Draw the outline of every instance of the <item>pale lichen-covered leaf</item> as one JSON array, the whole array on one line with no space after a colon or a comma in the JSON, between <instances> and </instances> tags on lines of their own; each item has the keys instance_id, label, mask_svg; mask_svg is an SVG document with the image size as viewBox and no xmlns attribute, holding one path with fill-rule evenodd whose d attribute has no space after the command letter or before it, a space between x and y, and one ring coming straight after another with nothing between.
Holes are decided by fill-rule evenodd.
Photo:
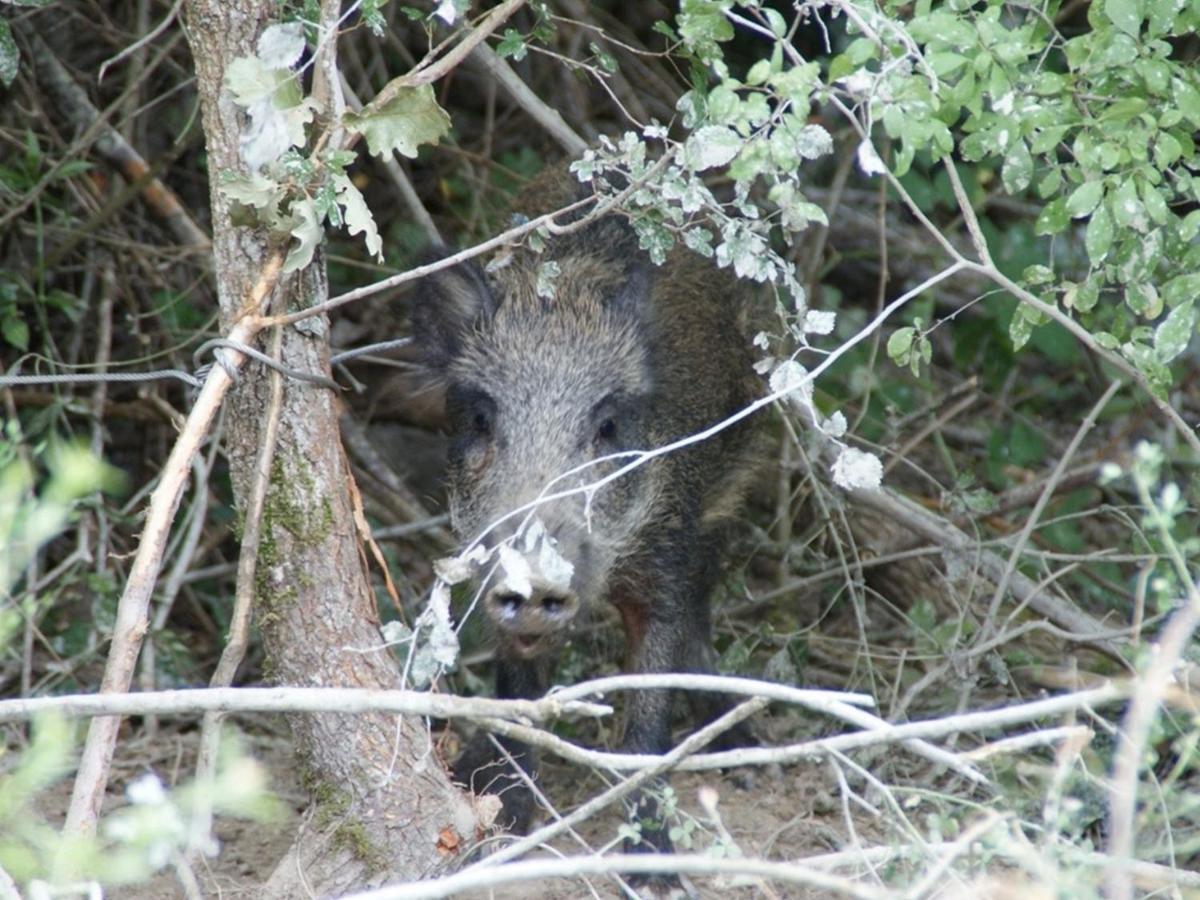
<instances>
[{"instance_id":1,"label":"pale lichen-covered leaf","mask_svg":"<svg viewBox=\"0 0 1200 900\"><path fill-rule=\"evenodd\" d=\"M836 313L829 311L808 310L805 316L803 327L803 331L808 334L827 335L833 331L836 321Z\"/></svg>"},{"instance_id":2,"label":"pale lichen-covered leaf","mask_svg":"<svg viewBox=\"0 0 1200 900\"><path fill-rule=\"evenodd\" d=\"M743 141L732 129L721 126L707 126L699 129L689 136L684 146L683 157L684 166L693 171L700 171L723 165L731 161L743 145Z\"/></svg>"},{"instance_id":3,"label":"pale lichen-covered leaf","mask_svg":"<svg viewBox=\"0 0 1200 900\"><path fill-rule=\"evenodd\" d=\"M822 432L831 437L837 439L841 438L846 433L848 425L844 414L840 411L836 411L821 423L821 428Z\"/></svg>"},{"instance_id":4,"label":"pale lichen-covered leaf","mask_svg":"<svg viewBox=\"0 0 1200 900\"><path fill-rule=\"evenodd\" d=\"M289 252L282 268L283 273L289 273L306 267L311 261L323 234L323 230L313 200L307 199L294 202L291 207L292 221L290 233L298 242Z\"/></svg>"},{"instance_id":5,"label":"pale lichen-covered leaf","mask_svg":"<svg viewBox=\"0 0 1200 900\"><path fill-rule=\"evenodd\" d=\"M439 582L434 585L428 606L422 616L423 624L430 627L429 646L435 660L442 665L449 667L456 664L459 653L459 643L450 612L450 601L451 597L449 587L443 583Z\"/></svg>"},{"instance_id":6,"label":"pale lichen-covered leaf","mask_svg":"<svg viewBox=\"0 0 1200 900\"><path fill-rule=\"evenodd\" d=\"M338 175L333 180L339 203L342 207L348 232L352 236L363 234L367 249L379 262L383 261L381 238L373 216L362 195L346 175Z\"/></svg>"},{"instance_id":7,"label":"pale lichen-covered leaf","mask_svg":"<svg viewBox=\"0 0 1200 900\"><path fill-rule=\"evenodd\" d=\"M267 67L288 69L299 60L305 48L304 25L298 21L268 26L259 38L257 44L257 56Z\"/></svg>"},{"instance_id":8,"label":"pale lichen-covered leaf","mask_svg":"<svg viewBox=\"0 0 1200 900\"><path fill-rule=\"evenodd\" d=\"M835 483L847 490L879 489L882 479L882 465L878 457L852 447L844 447L832 467L832 476Z\"/></svg>"},{"instance_id":9,"label":"pale lichen-covered leaf","mask_svg":"<svg viewBox=\"0 0 1200 900\"><path fill-rule=\"evenodd\" d=\"M803 366L794 360L789 359L780 362L772 372L769 379L769 385L772 393L799 405L807 406L811 403L812 385Z\"/></svg>"},{"instance_id":10,"label":"pale lichen-covered leaf","mask_svg":"<svg viewBox=\"0 0 1200 900\"><path fill-rule=\"evenodd\" d=\"M384 639L388 644L396 644L408 641L412 638L413 632L411 628L404 623L398 620L392 620L385 623L381 626L381 632Z\"/></svg>"},{"instance_id":11,"label":"pale lichen-covered leaf","mask_svg":"<svg viewBox=\"0 0 1200 900\"><path fill-rule=\"evenodd\" d=\"M236 59L227 67L224 78L225 86L239 105L247 108L265 99L273 97L282 84L294 77L290 71L266 65L258 57L241 57Z\"/></svg>"},{"instance_id":12,"label":"pale lichen-covered leaf","mask_svg":"<svg viewBox=\"0 0 1200 900\"><path fill-rule=\"evenodd\" d=\"M870 140L864 140L859 146L856 156L856 160L860 169L866 175L871 176L884 174L888 170Z\"/></svg>"},{"instance_id":13,"label":"pale lichen-covered leaf","mask_svg":"<svg viewBox=\"0 0 1200 900\"><path fill-rule=\"evenodd\" d=\"M522 533L522 544L523 554L527 561L532 561L532 574L536 575L541 585L560 590L566 590L569 586L574 570L574 565L560 553L557 547L557 541L547 532L541 519L535 517Z\"/></svg>"},{"instance_id":14,"label":"pale lichen-covered leaf","mask_svg":"<svg viewBox=\"0 0 1200 900\"><path fill-rule=\"evenodd\" d=\"M345 119L347 127L365 137L372 154L383 157L394 151L410 158L416 158L419 145L436 143L449 130L451 123L449 116L438 104L430 84L403 89L381 109L360 114L348 114Z\"/></svg>"},{"instance_id":15,"label":"pale lichen-covered leaf","mask_svg":"<svg viewBox=\"0 0 1200 900\"><path fill-rule=\"evenodd\" d=\"M528 599L532 592L532 569L526 557L519 551L508 544L499 546L499 561L504 574L499 586L501 590L510 591Z\"/></svg>"},{"instance_id":16,"label":"pale lichen-covered leaf","mask_svg":"<svg viewBox=\"0 0 1200 900\"><path fill-rule=\"evenodd\" d=\"M316 100L305 98L295 105L284 108L280 107L276 98L265 97L248 106L249 121L239 144L243 160L252 171L257 171L278 159L293 146L303 146L306 141L305 128L312 120L317 108Z\"/></svg>"},{"instance_id":17,"label":"pale lichen-covered leaf","mask_svg":"<svg viewBox=\"0 0 1200 900\"><path fill-rule=\"evenodd\" d=\"M440 0L434 11L434 15L442 20L446 25L453 25L461 13L465 11L467 4L464 0Z\"/></svg>"},{"instance_id":18,"label":"pale lichen-covered leaf","mask_svg":"<svg viewBox=\"0 0 1200 900\"><path fill-rule=\"evenodd\" d=\"M489 551L481 544L476 544L472 549L457 556L439 559L434 562L434 569L436 576L449 585L453 585L471 578L480 564L490 557Z\"/></svg>"},{"instance_id":19,"label":"pale lichen-covered leaf","mask_svg":"<svg viewBox=\"0 0 1200 900\"><path fill-rule=\"evenodd\" d=\"M224 171L218 185L219 191L237 203L260 210L268 217L273 215L284 195L284 188L276 181L254 171L247 175L240 175Z\"/></svg>"},{"instance_id":20,"label":"pale lichen-covered leaf","mask_svg":"<svg viewBox=\"0 0 1200 900\"><path fill-rule=\"evenodd\" d=\"M1156 328L1154 338L1155 352L1159 363L1166 365L1185 351L1195 332L1196 320L1194 301L1190 300L1175 307Z\"/></svg>"},{"instance_id":21,"label":"pale lichen-covered leaf","mask_svg":"<svg viewBox=\"0 0 1200 900\"><path fill-rule=\"evenodd\" d=\"M832 152L833 146L831 135L824 127L814 124L807 124L796 137L796 149L802 158L810 160L815 159Z\"/></svg>"}]
</instances>

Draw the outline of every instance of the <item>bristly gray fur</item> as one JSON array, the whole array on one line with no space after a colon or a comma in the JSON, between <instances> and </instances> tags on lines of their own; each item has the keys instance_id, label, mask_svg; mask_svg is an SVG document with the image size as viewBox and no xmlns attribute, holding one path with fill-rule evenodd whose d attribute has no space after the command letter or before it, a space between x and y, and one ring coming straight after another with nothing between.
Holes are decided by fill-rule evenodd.
<instances>
[{"instance_id":1,"label":"bristly gray fur","mask_svg":"<svg viewBox=\"0 0 1200 900\"><path fill-rule=\"evenodd\" d=\"M724 420L762 394L743 329L744 290L730 275L686 250L675 250L660 269L651 264L631 228L619 215L609 215L572 234L550 239L541 254L521 248L489 278L475 265L457 266L426 280L414 301L413 326L430 366L445 379L454 443L450 456L449 483L454 526L463 539L472 539L504 514L535 499L553 477L611 452L661 447ZM539 697L575 612L605 600L618 606L628 636L631 666L636 671L713 671L709 594L718 575L726 520L737 513L760 454L760 430L746 420L696 445L662 456L597 491L586 511L581 496L553 502L537 510L561 552L575 567L568 592L539 591L527 598L489 588L487 608L500 643L497 685L499 696ZM670 748L670 695L663 690L631 696L625 743L628 751L663 752ZM524 211L533 216L568 204L578 191L567 177L549 178L527 191ZM496 772L490 745L476 743L455 768L466 784L483 789ZM516 828L527 828L534 809L528 791L501 777L505 815ZM556 263L552 297L537 292L539 266ZM611 462L592 467L567 487L596 481L619 465ZM508 741L508 749L529 768L536 762L528 747ZM721 714L724 703L708 697L705 718ZM647 836L655 847L666 846L665 831ZM493 541L512 531L499 529Z\"/></svg>"}]
</instances>

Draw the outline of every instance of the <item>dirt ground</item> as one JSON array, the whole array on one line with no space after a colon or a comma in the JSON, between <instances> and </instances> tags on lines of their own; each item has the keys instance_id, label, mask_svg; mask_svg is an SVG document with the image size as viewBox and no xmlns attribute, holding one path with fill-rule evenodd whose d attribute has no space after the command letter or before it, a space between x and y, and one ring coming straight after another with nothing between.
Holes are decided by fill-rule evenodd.
<instances>
[{"instance_id":1,"label":"dirt ground","mask_svg":"<svg viewBox=\"0 0 1200 900\"><path fill-rule=\"evenodd\" d=\"M807 763L770 771L755 771L751 776L714 773L676 773L671 779L684 819L691 815L699 821L692 850L703 851L723 827L744 855L780 860L833 851L846 846L848 832L828 767ZM233 898L252 897L289 847L307 801L287 738L279 735L248 734L245 748L268 771L271 790L293 814L275 822L262 823L226 818L217 819L215 831L221 846L217 857L198 863L195 873L205 897ZM189 780L194 770L198 732L162 732L154 739L139 737L119 745L106 812L123 804L125 784L147 772L155 772L167 785ZM533 896L550 900L583 897L623 897L616 879L599 877L588 880L555 880L463 895L511 900ZM550 759L544 767L544 792L564 815L606 787L598 775ZM577 840L567 836L554 842L552 852L583 854L614 843L619 850L618 830L624 819L617 808L581 825ZM108 889L105 896L122 900L163 900L186 896L175 876L168 871L137 887ZM700 877L691 883L701 898L732 898L772 896L754 885ZM69 800L70 780L40 796L40 812L50 821L60 821ZM718 791L719 827L703 809L698 798L704 786ZM854 821L859 840L870 841L874 838L870 821ZM806 897L805 892L790 892L775 896Z\"/></svg>"}]
</instances>

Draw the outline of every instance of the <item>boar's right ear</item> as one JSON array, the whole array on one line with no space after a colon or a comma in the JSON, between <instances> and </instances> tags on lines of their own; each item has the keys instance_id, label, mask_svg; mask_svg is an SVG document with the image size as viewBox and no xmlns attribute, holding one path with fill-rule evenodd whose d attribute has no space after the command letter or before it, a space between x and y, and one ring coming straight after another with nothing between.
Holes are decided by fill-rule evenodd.
<instances>
[{"instance_id":1,"label":"boar's right ear","mask_svg":"<svg viewBox=\"0 0 1200 900\"><path fill-rule=\"evenodd\" d=\"M419 347L423 350L430 365L443 366L458 353L464 336L477 321L495 314L497 302L483 272L473 260L434 272L419 282L413 300L412 317L414 336ZM443 248L430 253L423 265L446 257L451 252Z\"/></svg>"}]
</instances>

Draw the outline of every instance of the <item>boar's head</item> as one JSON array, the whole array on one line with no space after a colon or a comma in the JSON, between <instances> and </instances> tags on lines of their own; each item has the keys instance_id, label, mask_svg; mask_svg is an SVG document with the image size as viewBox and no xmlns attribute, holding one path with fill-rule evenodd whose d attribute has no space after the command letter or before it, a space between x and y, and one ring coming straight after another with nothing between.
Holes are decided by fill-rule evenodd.
<instances>
[{"instance_id":1,"label":"boar's head","mask_svg":"<svg viewBox=\"0 0 1200 900\"><path fill-rule=\"evenodd\" d=\"M413 311L414 331L429 366L444 380L451 433L448 482L453 525L460 538L471 541L503 517L543 496L597 481L630 459L602 462L565 478L561 476L595 460L622 451L647 449L654 444L651 267L625 224L604 220L574 236L557 238L540 256L522 250L489 277L471 261L428 276L417 295ZM654 466L638 468L599 489L588 500L581 494L540 503L534 511L559 554L574 567L567 578L546 579L534 564L528 584L516 588L496 569L484 586L484 608L508 653L528 659L555 649L580 611L604 596L616 563L635 549L638 531L649 517L655 492ZM484 540L487 547L515 534L528 515L522 512L492 529ZM538 295L538 267L553 261L558 267L551 296Z\"/></svg>"}]
</instances>

